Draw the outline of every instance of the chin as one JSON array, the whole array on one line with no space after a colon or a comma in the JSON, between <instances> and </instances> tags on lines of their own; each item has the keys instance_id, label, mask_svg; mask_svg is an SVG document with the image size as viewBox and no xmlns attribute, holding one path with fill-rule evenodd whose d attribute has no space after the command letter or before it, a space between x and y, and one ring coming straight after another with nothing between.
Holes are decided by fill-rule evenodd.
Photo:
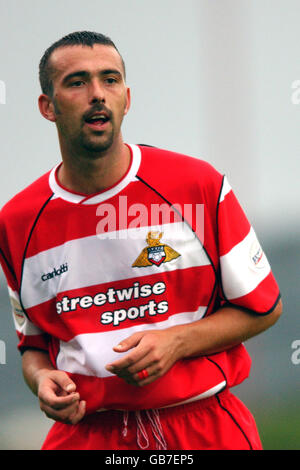
<instances>
[{"instance_id":1,"label":"chin","mask_svg":"<svg viewBox=\"0 0 300 470\"><path fill-rule=\"evenodd\" d=\"M111 137L107 139L100 142L94 141L89 140L82 143L83 148L88 151L94 153L104 152L108 150L113 144L113 136L111 136Z\"/></svg>"}]
</instances>

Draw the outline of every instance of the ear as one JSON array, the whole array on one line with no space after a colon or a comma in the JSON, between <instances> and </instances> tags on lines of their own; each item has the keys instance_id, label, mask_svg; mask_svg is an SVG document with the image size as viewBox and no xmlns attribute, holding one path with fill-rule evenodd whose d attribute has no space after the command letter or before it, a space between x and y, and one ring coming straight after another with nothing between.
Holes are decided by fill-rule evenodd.
<instances>
[{"instance_id":1,"label":"ear","mask_svg":"<svg viewBox=\"0 0 300 470\"><path fill-rule=\"evenodd\" d=\"M44 94L43 94L39 96L38 100L38 104L40 112L44 118L52 122L56 122L56 114L54 109L54 105L52 100L48 95Z\"/></svg>"},{"instance_id":2,"label":"ear","mask_svg":"<svg viewBox=\"0 0 300 470\"><path fill-rule=\"evenodd\" d=\"M127 87L126 94L126 105L124 110L124 114L125 116L128 112L130 108L131 102L131 95L130 88Z\"/></svg>"}]
</instances>

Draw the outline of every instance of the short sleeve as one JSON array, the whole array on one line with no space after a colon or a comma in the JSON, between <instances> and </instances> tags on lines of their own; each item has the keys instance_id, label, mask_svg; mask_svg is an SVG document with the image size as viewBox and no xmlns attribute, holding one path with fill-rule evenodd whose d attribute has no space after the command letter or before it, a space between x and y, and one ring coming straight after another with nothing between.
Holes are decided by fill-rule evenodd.
<instances>
[{"instance_id":1,"label":"short sleeve","mask_svg":"<svg viewBox=\"0 0 300 470\"><path fill-rule=\"evenodd\" d=\"M18 348L21 353L26 349L30 348L39 349L43 350L48 351L48 335L43 332L36 326L32 323L24 311L21 305L19 296L18 292L14 290L8 286L8 290L12 309L13 319L17 335L19 339Z\"/></svg>"},{"instance_id":2,"label":"short sleeve","mask_svg":"<svg viewBox=\"0 0 300 470\"><path fill-rule=\"evenodd\" d=\"M23 308L20 301L18 283L14 268L12 263L10 253L9 255L8 243L5 238L4 231L4 227L0 220L0 263L6 278L9 296L12 309L13 320L18 338L19 338L18 348L21 353L27 348L32 348L48 350L48 335L43 332L31 322Z\"/></svg>"},{"instance_id":3,"label":"short sleeve","mask_svg":"<svg viewBox=\"0 0 300 470\"><path fill-rule=\"evenodd\" d=\"M218 226L218 235L219 255L221 279L221 296L226 301L237 306L248 309L258 314L268 314L274 309L280 297L280 291L271 269L269 262L260 244L253 228L248 220L229 183L225 175L223 182L218 204L218 214L217 218Z\"/></svg>"}]
</instances>

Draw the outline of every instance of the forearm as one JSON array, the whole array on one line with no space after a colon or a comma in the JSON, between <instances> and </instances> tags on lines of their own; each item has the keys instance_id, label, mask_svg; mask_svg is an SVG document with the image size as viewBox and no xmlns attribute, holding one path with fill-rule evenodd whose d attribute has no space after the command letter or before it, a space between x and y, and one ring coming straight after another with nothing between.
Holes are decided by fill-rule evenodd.
<instances>
[{"instance_id":1,"label":"forearm","mask_svg":"<svg viewBox=\"0 0 300 470\"><path fill-rule=\"evenodd\" d=\"M171 327L166 329L141 331L133 334L114 347L114 351L127 354L106 366L108 371L119 376L129 383L141 386L149 384L166 373L176 361L186 358L208 355L223 351L243 342L267 329L275 323L281 314L281 302L278 303L274 310L269 314L265 316L254 314L239 308L228 306L223 307L213 314L193 323ZM140 378L139 374L141 370L146 370L146 377Z\"/></svg>"},{"instance_id":2,"label":"forearm","mask_svg":"<svg viewBox=\"0 0 300 470\"><path fill-rule=\"evenodd\" d=\"M45 413L47 417L67 424L76 424L82 419L85 414L86 404L82 399L81 402L79 393L76 393L76 385L65 372L54 368L47 353L40 350L30 349L24 352L22 359L22 365L24 378L29 387L39 400L41 410Z\"/></svg>"},{"instance_id":3,"label":"forearm","mask_svg":"<svg viewBox=\"0 0 300 470\"><path fill-rule=\"evenodd\" d=\"M50 360L48 353L40 350L29 349L24 352L22 359L22 366L23 374L25 381L33 393L36 395L38 394L38 383L40 378L43 373L50 370L55 370Z\"/></svg>"},{"instance_id":4,"label":"forearm","mask_svg":"<svg viewBox=\"0 0 300 470\"><path fill-rule=\"evenodd\" d=\"M280 300L275 309L269 314L265 316L260 316L242 309L229 306L222 308L213 314L194 323L171 328L177 338L181 358L213 354L230 348L245 341L250 338L255 336L272 326L278 319L281 313L281 302Z\"/></svg>"}]
</instances>

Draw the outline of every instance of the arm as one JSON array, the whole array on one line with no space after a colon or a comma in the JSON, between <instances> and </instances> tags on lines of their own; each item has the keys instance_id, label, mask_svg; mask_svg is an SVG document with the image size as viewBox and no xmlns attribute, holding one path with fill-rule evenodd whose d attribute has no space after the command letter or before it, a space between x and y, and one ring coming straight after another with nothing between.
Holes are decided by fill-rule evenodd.
<instances>
[{"instance_id":1,"label":"arm","mask_svg":"<svg viewBox=\"0 0 300 470\"><path fill-rule=\"evenodd\" d=\"M69 424L75 424L81 420L85 413L85 402L80 400L79 394L75 392L76 388L75 384L64 371L54 369L47 353L36 349L27 349L22 356L22 368L25 381L33 393L38 397L41 409L49 418Z\"/></svg>"},{"instance_id":2,"label":"arm","mask_svg":"<svg viewBox=\"0 0 300 470\"><path fill-rule=\"evenodd\" d=\"M185 326L180 335L182 346L184 350L184 357L213 354L228 349L245 341L261 333L270 327L275 324L282 312L282 303L280 299L273 311L269 315L261 316L234 306L225 306L213 314L194 324L189 324Z\"/></svg>"},{"instance_id":3,"label":"arm","mask_svg":"<svg viewBox=\"0 0 300 470\"><path fill-rule=\"evenodd\" d=\"M130 351L127 355L107 366L107 370L119 376L131 384L142 386L150 383L165 374L176 361L186 358L211 354L226 350L264 331L276 323L282 311L282 304L280 300L273 311L265 316L258 316L243 309L230 306L226 306L220 309L212 315L191 324L172 327L164 330L154 330L135 333L113 349L117 352L123 352ZM145 368L149 375L146 379L140 380L138 373Z\"/></svg>"}]
</instances>

